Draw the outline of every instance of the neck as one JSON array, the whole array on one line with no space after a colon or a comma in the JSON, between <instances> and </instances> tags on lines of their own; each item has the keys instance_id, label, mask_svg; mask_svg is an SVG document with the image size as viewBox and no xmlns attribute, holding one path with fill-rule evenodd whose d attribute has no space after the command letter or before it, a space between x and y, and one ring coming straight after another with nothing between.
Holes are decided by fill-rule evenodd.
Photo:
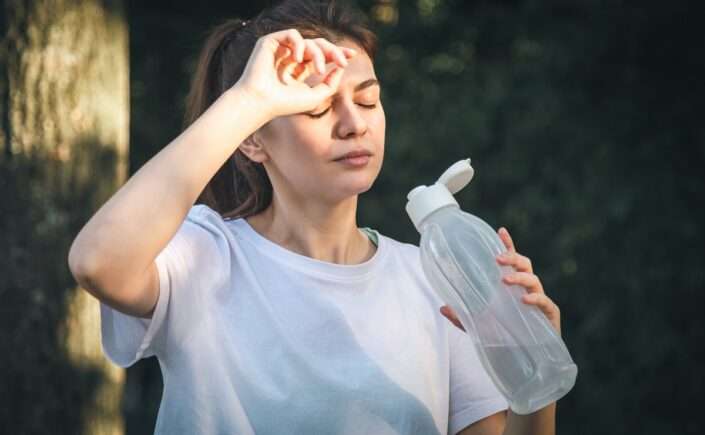
<instances>
[{"instance_id":1,"label":"neck","mask_svg":"<svg viewBox=\"0 0 705 435\"><path fill-rule=\"evenodd\" d=\"M357 195L335 204L325 204L301 201L285 201L274 192L271 205L261 213L246 218L251 227L264 237L291 251L318 260L338 264L360 264L373 256L376 249L375 245L358 229L356 221Z\"/></svg>"}]
</instances>

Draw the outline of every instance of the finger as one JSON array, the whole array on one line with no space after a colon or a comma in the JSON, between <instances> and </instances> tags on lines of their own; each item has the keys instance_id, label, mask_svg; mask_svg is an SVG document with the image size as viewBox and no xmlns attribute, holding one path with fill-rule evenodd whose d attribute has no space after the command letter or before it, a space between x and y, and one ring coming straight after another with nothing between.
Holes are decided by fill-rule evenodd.
<instances>
[{"instance_id":1,"label":"finger","mask_svg":"<svg viewBox=\"0 0 705 435\"><path fill-rule=\"evenodd\" d=\"M507 284L514 285L520 285L526 288L529 293L545 293L541 282L539 278L534 274L529 273L525 272L514 272L506 275L502 277L502 281Z\"/></svg>"},{"instance_id":2,"label":"finger","mask_svg":"<svg viewBox=\"0 0 705 435\"><path fill-rule=\"evenodd\" d=\"M544 294L527 294L522 297L522 302L528 305L535 305L543 313L560 336L561 334L561 323L560 319L561 315L559 307L549 298Z\"/></svg>"},{"instance_id":3,"label":"finger","mask_svg":"<svg viewBox=\"0 0 705 435\"><path fill-rule=\"evenodd\" d=\"M345 47L340 47L346 56L347 58L351 58L357 54L357 50L351 48Z\"/></svg>"},{"instance_id":4,"label":"finger","mask_svg":"<svg viewBox=\"0 0 705 435\"><path fill-rule=\"evenodd\" d=\"M326 74L323 80L311 88L318 93L320 98L326 97L330 95L336 91L339 86L343 76L344 70L336 65L331 68Z\"/></svg>"},{"instance_id":5,"label":"finger","mask_svg":"<svg viewBox=\"0 0 705 435\"><path fill-rule=\"evenodd\" d=\"M285 60L281 62L279 66L280 72L280 77L284 83L289 84L294 80L298 80L297 72L303 64L298 63L290 57Z\"/></svg>"},{"instance_id":6,"label":"finger","mask_svg":"<svg viewBox=\"0 0 705 435\"><path fill-rule=\"evenodd\" d=\"M457 317L457 316L453 310L449 306L445 305L440 308L440 310L441 314L445 316L447 318L457 327L466 332L466 331L462 324Z\"/></svg>"},{"instance_id":7,"label":"finger","mask_svg":"<svg viewBox=\"0 0 705 435\"><path fill-rule=\"evenodd\" d=\"M311 74L310 70L314 68L311 62L300 63L295 60L289 48L282 46L290 54L276 62L276 67L281 81L287 84L290 84L294 81L300 81Z\"/></svg>"},{"instance_id":8,"label":"finger","mask_svg":"<svg viewBox=\"0 0 705 435\"><path fill-rule=\"evenodd\" d=\"M328 86L331 92L333 92L338 89L344 73L343 69L338 67L334 67L328 75L324 81Z\"/></svg>"},{"instance_id":9,"label":"finger","mask_svg":"<svg viewBox=\"0 0 705 435\"><path fill-rule=\"evenodd\" d=\"M440 306L440 310L443 315L450 318L451 319L457 320L457 316L454 311L450 306L446 305L445 305L441 307Z\"/></svg>"},{"instance_id":10,"label":"finger","mask_svg":"<svg viewBox=\"0 0 705 435\"><path fill-rule=\"evenodd\" d=\"M317 74L317 68L313 61L302 63L297 63L295 68L292 72L292 76L298 81L303 82L307 78L313 74Z\"/></svg>"},{"instance_id":11,"label":"finger","mask_svg":"<svg viewBox=\"0 0 705 435\"><path fill-rule=\"evenodd\" d=\"M558 315L560 311L558 307L547 295L543 294L535 293L530 294L526 294L522 296L522 301L527 304L537 306L547 317L552 318Z\"/></svg>"},{"instance_id":12,"label":"finger","mask_svg":"<svg viewBox=\"0 0 705 435\"><path fill-rule=\"evenodd\" d=\"M307 65L309 64L300 63L296 63L296 64L292 71L291 70L291 75L295 80L299 81L303 81L309 74L310 69Z\"/></svg>"},{"instance_id":13,"label":"finger","mask_svg":"<svg viewBox=\"0 0 705 435\"><path fill-rule=\"evenodd\" d=\"M505 227L501 227L498 231L498 233L502 241L505 245L509 251L516 251L514 243L508 231Z\"/></svg>"},{"instance_id":14,"label":"finger","mask_svg":"<svg viewBox=\"0 0 705 435\"><path fill-rule=\"evenodd\" d=\"M346 56L341 48L333 44L327 40L323 38L317 38L312 41L317 43L321 48L327 60L336 61L338 65L344 68L348 65L348 60L347 62Z\"/></svg>"},{"instance_id":15,"label":"finger","mask_svg":"<svg viewBox=\"0 0 705 435\"><path fill-rule=\"evenodd\" d=\"M306 46L303 38L299 32L295 29L289 29L271 34L270 37L279 43L284 45L291 49L297 62L302 62Z\"/></svg>"},{"instance_id":16,"label":"finger","mask_svg":"<svg viewBox=\"0 0 705 435\"><path fill-rule=\"evenodd\" d=\"M507 251L495 257L498 263L504 265L510 265L514 267L517 271L524 272L533 273L532 263L530 259L520 254L515 251Z\"/></svg>"},{"instance_id":17,"label":"finger","mask_svg":"<svg viewBox=\"0 0 705 435\"><path fill-rule=\"evenodd\" d=\"M304 54L304 61L311 60L313 61L319 74L323 74L327 71L325 67L326 63L325 56L322 50L318 44L312 40L305 40L306 50Z\"/></svg>"},{"instance_id":18,"label":"finger","mask_svg":"<svg viewBox=\"0 0 705 435\"><path fill-rule=\"evenodd\" d=\"M296 62L292 55L293 51L286 45L281 44L276 47L274 56L275 60L275 67L278 68L285 63L296 63Z\"/></svg>"}]
</instances>

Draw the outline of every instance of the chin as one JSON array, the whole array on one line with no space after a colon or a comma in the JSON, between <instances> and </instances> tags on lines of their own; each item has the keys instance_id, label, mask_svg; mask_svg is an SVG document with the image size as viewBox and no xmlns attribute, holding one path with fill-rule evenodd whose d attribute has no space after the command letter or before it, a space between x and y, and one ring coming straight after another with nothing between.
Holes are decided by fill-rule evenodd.
<instances>
[{"instance_id":1,"label":"chin","mask_svg":"<svg viewBox=\"0 0 705 435\"><path fill-rule=\"evenodd\" d=\"M363 193L371 189L380 172L381 167L373 162L366 166L367 167L329 174L332 179L330 183L322 182L316 187L329 186L327 194L335 192L336 200L339 200Z\"/></svg>"},{"instance_id":2,"label":"chin","mask_svg":"<svg viewBox=\"0 0 705 435\"><path fill-rule=\"evenodd\" d=\"M351 189L350 195L356 194L360 194L370 190L374 183L377 177L362 182L349 185L347 186Z\"/></svg>"},{"instance_id":3,"label":"chin","mask_svg":"<svg viewBox=\"0 0 705 435\"><path fill-rule=\"evenodd\" d=\"M336 202L344 200L349 198L353 196L356 196L370 190L370 189L374 183L375 179L369 179L365 180L357 180L354 182L347 183L343 185L335 185L331 186L331 189L336 192L336 197L332 199ZM327 193L331 193L330 189Z\"/></svg>"}]
</instances>

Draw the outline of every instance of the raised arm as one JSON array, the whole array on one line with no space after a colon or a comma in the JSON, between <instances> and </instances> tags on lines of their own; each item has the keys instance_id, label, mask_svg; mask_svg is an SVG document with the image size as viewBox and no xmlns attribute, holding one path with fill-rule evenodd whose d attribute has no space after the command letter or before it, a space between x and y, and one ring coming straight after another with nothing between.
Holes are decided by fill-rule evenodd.
<instances>
[{"instance_id":1,"label":"raised arm","mask_svg":"<svg viewBox=\"0 0 705 435\"><path fill-rule=\"evenodd\" d=\"M312 110L337 90L347 59L355 54L353 50L336 46L325 40L304 40L297 30L289 29L262 36L256 42L241 76L235 85L227 90L187 129L144 165L92 216L73 241L68 258L70 270L79 284L103 302L122 312L149 318L158 299L159 283L154 261L175 234L195 201L210 179L246 138L274 117ZM302 82L308 76L317 73L324 79L314 87ZM326 67L327 60L336 64L331 70Z\"/></svg>"},{"instance_id":2,"label":"raised arm","mask_svg":"<svg viewBox=\"0 0 705 435\"><path fill-rule=\"evenodd\" d=\"M217 170L236 149L243 140L267 121L267 114L254 98L236 86L222 94L194 123L137 171L93 216L79 232L71 247L68 259L70 268L77 282L94 296L117 309L131 315L148 316L156 303L158 295L158 282L154 260L178 229L200 193Z\"/></svg>"}]
</instances>

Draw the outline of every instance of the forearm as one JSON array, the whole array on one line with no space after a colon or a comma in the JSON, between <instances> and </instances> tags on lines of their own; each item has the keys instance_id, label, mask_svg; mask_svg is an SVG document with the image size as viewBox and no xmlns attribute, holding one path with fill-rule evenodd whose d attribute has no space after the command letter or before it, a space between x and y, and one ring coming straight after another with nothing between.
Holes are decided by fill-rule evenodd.
<instances>
[{"instance_id":1,"label":"forearm","mask_svg":"<svg viewBox=\"0 0 705 435\"><path fill-rule=\"evenodd\" d=\"M71 268L87 274L96 282L108 282L117 289L122 278L145 270L174 235L200 193L218 169L237 148L246 137L268 121L268 116L250 96L236 87L223 94L198 119L162 150L140 168L90 219L78 234L72 245L69 257Z\"/></svg>"},{"instance_id":2,"label":"forearm","mask_svg":"<svg viewBox=\"0 0 705 435\"><path fill-rule=\"evenodd\" d=\"M553 403L533 413L526 415L521 415L513 413L510 409L507 413L506 425L504 430L503 435L555 435L556 407L556 402Z\"/></svg>"}]
</instances>

